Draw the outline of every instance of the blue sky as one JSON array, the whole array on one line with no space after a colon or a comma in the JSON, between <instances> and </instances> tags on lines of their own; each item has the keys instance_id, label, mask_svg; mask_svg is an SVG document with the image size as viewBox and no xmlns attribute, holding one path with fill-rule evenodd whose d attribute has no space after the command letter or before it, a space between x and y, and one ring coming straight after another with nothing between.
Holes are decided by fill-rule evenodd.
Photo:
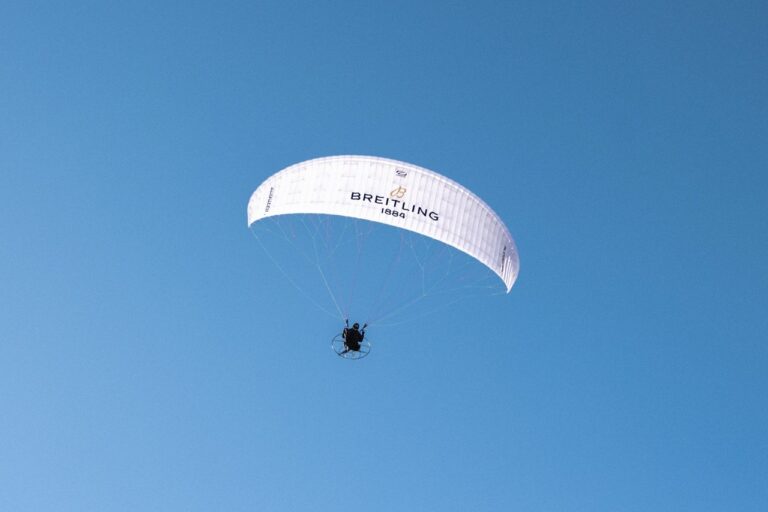
<instances>
[{"instance_id":1,"label":"blue sky","mask_svg":"<svg viewBox=\"0 0 768 512\"><path fill-rule=\"evenodd\" d=\"M0 509L17 511L150 510L295 510L760 511L768 509L767 286L768 11L761 2L275 2L61 2L10 2L0 5L0 497ZM510 295L475 301L379 339L370 358L351 364L331 354L327 341L339 326L300 296L272 267L245 226L248 195L271 173L301 160L336 154L370 154L408 161L444 173L479 194L506 221L520 249L521 275Z\"/></svg>"}]
</instances>

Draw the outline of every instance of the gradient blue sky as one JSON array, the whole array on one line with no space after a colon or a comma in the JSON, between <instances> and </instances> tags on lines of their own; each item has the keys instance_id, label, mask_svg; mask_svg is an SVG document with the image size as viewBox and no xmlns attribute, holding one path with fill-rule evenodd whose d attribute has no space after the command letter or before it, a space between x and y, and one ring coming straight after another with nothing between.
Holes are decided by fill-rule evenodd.
<instances>
[{"instance_id":1,"label":"gradient blue sky","mask_svg":"<svg viewBox=\"0 0 768 512\"><path fill-rule=\"evenodd\" d=\"M768 511L768 314L768 10L764 2L128 2L5 2L0 7L0 509L9 511L412 510L467 511ZM456 179L480 195L506 220L520 248L521 277L510 295L467 304L430 322L418 343L411 328L379 342L368 359L351 364L331 354L326 339L338 326L308 303L273 270L245 225L246 199L261 180L287 165L313 157L348 153L379 155L417 163ZM496 342L490 351L477 342L490 335Z\"/></svg>"}]
</instances>

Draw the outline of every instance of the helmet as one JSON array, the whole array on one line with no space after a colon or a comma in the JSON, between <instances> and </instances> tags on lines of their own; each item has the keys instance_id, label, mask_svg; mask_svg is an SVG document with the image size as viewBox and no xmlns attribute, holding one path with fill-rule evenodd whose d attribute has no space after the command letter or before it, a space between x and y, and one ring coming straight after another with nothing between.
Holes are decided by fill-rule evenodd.
<instances>
[{"instance_id":1,"label":"helmet","mask_svg":"<svg viewBox=\"0 0 768 512\"><path fill-rule=\"evenodd\" d=\"M359 323L354 323L353 326L354 329L358 329L359 327Z\"/></svg>"}]
</instances>

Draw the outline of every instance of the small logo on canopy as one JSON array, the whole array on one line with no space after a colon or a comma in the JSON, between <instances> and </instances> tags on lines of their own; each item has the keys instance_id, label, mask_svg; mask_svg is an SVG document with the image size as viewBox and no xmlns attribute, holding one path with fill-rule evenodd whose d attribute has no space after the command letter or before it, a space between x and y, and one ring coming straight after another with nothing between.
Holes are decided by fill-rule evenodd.
<instances>
[{"instance_id":1,"label":"small logo on canopy","mask_svg":"<svg viewBox=\"0 0 768 512\"><path fill-rule=\"evenodd\" d=\"M400 199L403 198L407 190L407 189L401 186L398 186L398 187L390 192L390 197L396 198Z\"/></svg>"}]
</instances>

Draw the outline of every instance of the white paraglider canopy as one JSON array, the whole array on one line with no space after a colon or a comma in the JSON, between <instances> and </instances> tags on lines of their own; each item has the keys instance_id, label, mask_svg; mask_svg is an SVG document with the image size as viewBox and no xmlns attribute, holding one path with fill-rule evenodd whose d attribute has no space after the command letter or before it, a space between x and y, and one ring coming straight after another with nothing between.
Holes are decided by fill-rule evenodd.
<instances>
[{"instance_id":1,"label":"white paraglider canopy","mask_svg":"<svg viewBox=\"0 0 768 512\"><path fill-rule=\"evenodd\" d=\"M482 263L502 279L508 293L512 287L519 272L519 260L516 247L508 229L492 209L477 196L457 183L437 173L411 164L389 159L369 156L333 156L310 160L293 165L275 174L262 183L251 196L248 206L248 225L269 217L292 214L325 214L361 219L389 225L414 232L442 242L463 252Z\"/></svg>"}]
</instances>

